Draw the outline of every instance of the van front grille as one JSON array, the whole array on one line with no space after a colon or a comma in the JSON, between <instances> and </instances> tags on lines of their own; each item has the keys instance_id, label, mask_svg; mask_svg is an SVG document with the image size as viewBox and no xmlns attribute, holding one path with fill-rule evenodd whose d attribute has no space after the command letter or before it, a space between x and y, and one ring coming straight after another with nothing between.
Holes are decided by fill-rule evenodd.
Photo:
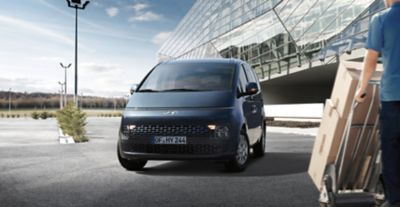
<instances>
[{"instance_id":1,"label":"van front grille","mask_svg":"<svg viewBox=\"0 0 400 207\"><path fill-rule=\"evenodd\" d=\"M207 126L197 125L138 125L133 129L129 130L130 135L171 135L190 136L206 136L210 135L210 131Z\"/></svg>"}]
</instances>

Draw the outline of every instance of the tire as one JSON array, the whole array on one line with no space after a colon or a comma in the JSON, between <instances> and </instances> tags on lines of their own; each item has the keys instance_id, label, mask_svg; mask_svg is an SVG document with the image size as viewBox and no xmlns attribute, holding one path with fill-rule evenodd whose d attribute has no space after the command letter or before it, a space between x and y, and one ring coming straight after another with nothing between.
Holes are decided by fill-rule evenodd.
<instances>
[{"instance_id":1,"label":"tire","mask_svg":"<svg viewBox=\"0 0 400 207\"><path fill-rule=\"evenodd\" d=\"M266 143L266 130L264 125L263 127L263 132L261 137L259 141L253 146L254 156L257 157L261 157L265 155Z\"/></svg>"},{"instance_id":2,"label":"tire","mask_svg":"<svg viewBox=\"0 0 400 207\"><path fill-rule=\"evenodd\" d=\"M122 167L129 171L139 171L143 170L143 169L147 162L147 160L129 160L122 157L121 158L119 146L117 151L118 155L118 159Z\"/></svg>"},{"instance_id":3,"label":"tire","mask_svg":"<svg viewBox=\"0 0 400 207\"><path fill-rule=\"evenodd\" d=\"M232 159L225 163L225 166L228 171L234 172L238 172L243 171L246 167L248 163L249 158L249 154L250 150L249 144L247 139L245 133L241 132L240 136L239 137L238 148L237 146L236 154Z\"/></svg>"}]
</instances>

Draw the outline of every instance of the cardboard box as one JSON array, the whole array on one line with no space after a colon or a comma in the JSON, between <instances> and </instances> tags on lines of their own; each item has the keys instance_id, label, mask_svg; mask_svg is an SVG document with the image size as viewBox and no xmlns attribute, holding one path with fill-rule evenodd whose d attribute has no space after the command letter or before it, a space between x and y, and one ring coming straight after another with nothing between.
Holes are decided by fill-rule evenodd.
<instances>
[{"instance_id":1,"label":"cardboard box","mask_svg":"<svg viewBox=\"0 0 400 207\"><path fill-rule=\"evenodd\" d=\"M354 99L362 69L362 64L353 62L341 62L337 74L332 94L330 99L326 100L324 111L319 130L315 141L309 168L308 172L317 188L321 190L321 186L326 166L330 164L335 164L346 127L348 116L352 110ZM376 102L380 94L376 92L374 97L372 97L373 86L368 86L367 99L365 103L359 105L354 112L353 124L373 123L376 119L379 104L375 105L373 103L372 113L366 121L366 112L368 111L370 102ZM345 160L351 160L352 154L356 148L357 139L348 139L349 151L345 152ZM374 75L373 80L379 81L382 71L382 66L379 66L376 73ZM357 137L357 132L353 129L350 133L350 137ZM349 163L345 163L346 171L349 167ZM358 159L365 160L360 158Z\"/></svg>"}]
</instances>

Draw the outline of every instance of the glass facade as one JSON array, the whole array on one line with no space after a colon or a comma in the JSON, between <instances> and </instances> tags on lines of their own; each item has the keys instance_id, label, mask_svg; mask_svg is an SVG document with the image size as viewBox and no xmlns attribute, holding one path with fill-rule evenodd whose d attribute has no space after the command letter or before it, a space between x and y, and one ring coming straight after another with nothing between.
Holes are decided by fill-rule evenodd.
<instances>
[{"instance_id":1,"label":"glass facade","mask_svg":"<svg viewBox=\"0 0 400 207\"><path fill-rule=\"evenodd\" d=\"M382 0L217 0L198 0L177 27L170 37L161 48L158 55L160 60L196 58L238 58L246 61L254 67L260 79L269 79L276 74L290 73L290 69L303 66L312 67L313 62L319 61L323 64L328 64L336 61L337 55L363 47L368 29L368 25L372 16L384 8Z\"/></svg>"}]
</instances>

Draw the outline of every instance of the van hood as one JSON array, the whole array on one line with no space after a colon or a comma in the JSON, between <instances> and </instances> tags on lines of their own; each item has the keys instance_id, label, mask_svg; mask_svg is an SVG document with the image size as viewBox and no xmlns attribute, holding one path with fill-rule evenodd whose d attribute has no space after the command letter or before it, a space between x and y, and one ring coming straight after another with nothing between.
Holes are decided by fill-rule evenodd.
<instances>
[{"instance_id":1,"label":"van hood","mask_svg":"<svg viewBox=\"0 0 400 207\"><path fill-rule=\"evenodd\" d=\"M234 95L232 91L209 91L205 92L145 92L135 93L131 96L129 101L127 105L128 108L198 108L221 107L229 107L233 106L234 102Z\"/></svg>"}]
</instances>

